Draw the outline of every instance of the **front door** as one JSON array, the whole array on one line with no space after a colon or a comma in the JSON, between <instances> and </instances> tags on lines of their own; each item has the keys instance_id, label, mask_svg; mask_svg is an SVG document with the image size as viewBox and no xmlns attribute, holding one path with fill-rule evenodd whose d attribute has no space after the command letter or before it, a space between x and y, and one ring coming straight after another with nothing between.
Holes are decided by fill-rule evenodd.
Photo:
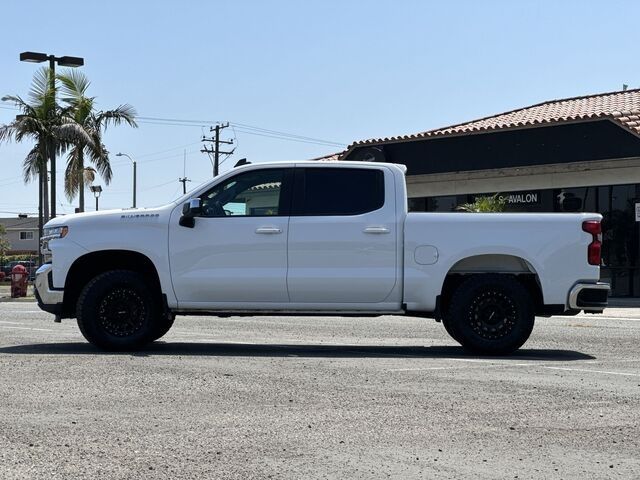
<instances>
[{"instance_id":1,"label":"front door","mask_svg":"<svg viewBox=\"0 0 640 480\"><path fill-rule=\"evenodd\" d=\"M174 289L180 308L250 308L252 302L282 304L289 301L286 283L287 259L288 213L293 168L271 168L246 171L230 178L215 186L201 196L202 214L196 218L194 228L181 227L178 223L180 215L177 208L171 220L169 238L170 265Z\"/></svg>"}]
</instances>

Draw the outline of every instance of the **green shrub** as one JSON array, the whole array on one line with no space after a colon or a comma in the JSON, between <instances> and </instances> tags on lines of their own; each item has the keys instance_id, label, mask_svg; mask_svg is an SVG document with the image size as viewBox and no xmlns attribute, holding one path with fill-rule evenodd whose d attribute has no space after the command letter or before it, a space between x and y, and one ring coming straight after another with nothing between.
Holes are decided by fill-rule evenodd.
<instances>
[{"instance_id":1,"label":"green shrub","mask_svg":"<svg viewBox=\"0 0 640 480\"><path fill-rule=\"evenodd\" d=\"M491 213L502 212L505 210L506 202L506 198L497 193L494 196L477 197L473 203L469 203L458 206L457 210L468 212L483 213Z\"/></svg>"}]
</instances>

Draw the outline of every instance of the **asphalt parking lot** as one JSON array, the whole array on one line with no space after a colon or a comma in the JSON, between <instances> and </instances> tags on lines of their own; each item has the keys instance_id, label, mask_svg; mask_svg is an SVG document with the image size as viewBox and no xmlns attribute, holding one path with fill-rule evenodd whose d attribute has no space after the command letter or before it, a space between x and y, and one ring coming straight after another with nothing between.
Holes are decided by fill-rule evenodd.
<instances>
[{"instance_id":1,"label":"asphalt parking lot","mask_svg":"<svg viewBox=\"0 0 640 480\"><path fill-rule=\"evenodd\" d=\"M610 309L605 316L556 317L538 320L531 339L517 355L504 358L479 358L466 355L434 321L413 318L265 317L228 318L178 317L171 333L145 351L132 354L103 354L84 342L73 320L56 324L32 302L0 303L0 479L61 478L217 478L332 478L640 478L640 309Z\"/></svg>"}]
</instances>

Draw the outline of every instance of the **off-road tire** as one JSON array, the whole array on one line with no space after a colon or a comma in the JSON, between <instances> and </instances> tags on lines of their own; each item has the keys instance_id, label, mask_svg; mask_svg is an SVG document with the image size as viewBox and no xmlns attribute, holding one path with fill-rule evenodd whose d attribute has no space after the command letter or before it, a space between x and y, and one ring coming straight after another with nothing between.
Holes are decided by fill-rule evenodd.
<instances>
[{"instance_id":1,"label":"off-road tire","mask_svg":"<svg viewBox=\"0 0 640 480\"><path fill-rule=\"evenodd\" d=\"M449 327L452 331L452 336L467 350L475 354L490 355L505 355L514 352L526 342L532 331L535 319L534 307L531 294L514 276L503 274L483 274L471 276L459 286L452 297L448 314L450 320Z\"/></svg>"},{"instance_id":2,"label":"off-road tire","mask_svg":"<svg viewBox=\"0 0 640 480\"><path fill-rule=\"evenodd\" d=\"M454 331L452 323L451 318L448 314L448 311L447 314L443 315L441 322L444 327L446 331L456 342L460 343L456 336L456 332Z\"/></svg>"},{"instance_id":3,"label":"off-road tire","mask_svg":"<svg viewBox=\"0 0 640 480\"><path fill-rule=\"evenodd\" d=\"M175 315L171 314L168 318L164 317L159 321L156 328L156 332L154 333L153 340L158 340L164 336L170 330L174 323Z\"/></svg>"},{"instance_id":4,"label":"off-road tire","mask_svg":"<svg viewBox=\"0 0 640 480\"><path fill-rule=\"evenodd\" d=\"M89 342L101 349L113 351L136 350L154 340L154 336L158 333L158 320L161 315L160 303L149 287L149 282L141 273L125 270L113 270L102 273L91 280L83 289L78 299L76 307L77 323L82 334Z\"/></svg>"}]
</instances>

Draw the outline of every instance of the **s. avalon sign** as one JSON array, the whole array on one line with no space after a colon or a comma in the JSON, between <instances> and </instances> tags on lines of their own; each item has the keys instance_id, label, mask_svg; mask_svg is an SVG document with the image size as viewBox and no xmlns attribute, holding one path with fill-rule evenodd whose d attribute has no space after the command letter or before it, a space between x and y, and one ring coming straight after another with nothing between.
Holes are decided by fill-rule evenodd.
<instances>
[{"instance_id":1,"label":"s. avalon sign","mask_svg":"<svg viewBox=\"0 0 640 480\"><path fill-rule=\"evenodd\" d=\"M525 191L521 192L499 193L498 198L505 201L506 204L511 205L535 205L540 204L541 196L539 191ZM483 194L479 195L475 195L475 199L483 197L493 196L495 194Z\"/></svg>"},{"instance_id":2,"label":"s. avalon sign","mask_svg":"<svg viewBox=\"0 0 640 480\"><path fill-rule=\"evenodd\" d=\"M505 199L507 204L540 204L540 196L539 192L535 191L536 192L523 192L500 195L500 198Z\"/></svg>"}]
</instances>

